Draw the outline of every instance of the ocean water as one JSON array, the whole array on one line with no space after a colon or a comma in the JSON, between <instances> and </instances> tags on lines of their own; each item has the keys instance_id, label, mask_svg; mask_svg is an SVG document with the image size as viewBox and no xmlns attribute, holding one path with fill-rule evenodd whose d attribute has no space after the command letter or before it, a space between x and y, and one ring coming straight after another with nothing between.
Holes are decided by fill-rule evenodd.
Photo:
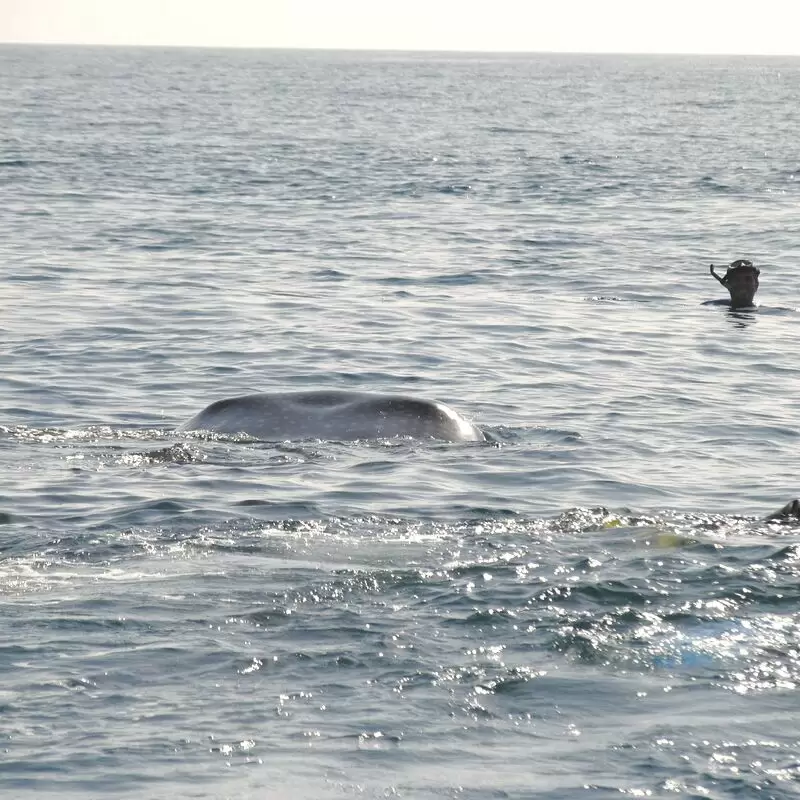
<instances>
[{"instance_id":1,"label":"ocean water","mask_svg":"<svg viewBox=\"0 0 800 800\"><path fill-rule=\"evenodd\" d=\"M800 552L797 526L763 519L798 493L800 317L795 271L800 251L800 59L292 52L4 46L0 58L0 797L81 798L793 798L800 792ZM250 392L320 388L406 393L448 401L488 433L487 443L455 444L411 440L271 442L176 432L176 427L213 400ZM758 311L702 306L721 294L707 267L749 257L762 268Z\"/></svg>"}]
</instances>

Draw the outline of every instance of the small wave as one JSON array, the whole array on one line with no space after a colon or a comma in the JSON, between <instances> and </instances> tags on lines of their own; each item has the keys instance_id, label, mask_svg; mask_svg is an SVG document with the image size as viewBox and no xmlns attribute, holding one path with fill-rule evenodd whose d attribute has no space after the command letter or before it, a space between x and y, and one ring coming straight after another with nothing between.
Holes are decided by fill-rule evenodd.
<instances>
[{"instance_id":1,"label":"small wave","mask_svg":"<svg viewBox=\"0 0 800 800\"><path fill-rule=\"evenodd\" d=\"M711 176L704 176L694 182L701 188L709 190L715 193L727 194L736 192L737 191L734 187Z\"/></svg>"},{"instance_id":2,"label":"small wave","mask_svg":"<svg viewBox=\"0 0 800 800\"><path fill-rule=\"evenodd\" d=\"M349 274L339 270L331 268L327 268L313 272L311 277L316 279L341 280L345 280L351 277Z\"/></svg>"},{"instance_id":3,"label":"small wave","mask_svg":"<svg viewBox=\"0 0 800 800\"><path fill-rule=\"evenodd\" d=\"M27 442L33 442L45 444L56 443L75 443L86 442L93 443L105 441L131 441L154 440L162 439L172 432L168 430L148 428L114 428L110 426L88 426L84 428L67 429L59 428L36 428L23 425L11 426L0 426L0 437Z\"/></svg>"},{"instance_id":4,"label":"small wave","mask_svg":"<svg viewBox=\"0 0 800 800\"><path fill-rule=\"evenodd\" d=\"M147 464L186 464L206 461L207 455L198 449L191 447L184 443L178 443L168 447L140 453L125 454L119 458L119 463L139 466Z\"/></svg>"},{"instance_id":5,"label":"small wave","mask_svg":"<svg viewBox=\"0 0 800 800\"><path fill-rule=\"evenodd\" d=\"M375 283L389 285L412 286L465 286L478 284L486 282L491 276L485 271L468 271L428 277L395 276L375 279Z\"/></svg>"}]
</instances>

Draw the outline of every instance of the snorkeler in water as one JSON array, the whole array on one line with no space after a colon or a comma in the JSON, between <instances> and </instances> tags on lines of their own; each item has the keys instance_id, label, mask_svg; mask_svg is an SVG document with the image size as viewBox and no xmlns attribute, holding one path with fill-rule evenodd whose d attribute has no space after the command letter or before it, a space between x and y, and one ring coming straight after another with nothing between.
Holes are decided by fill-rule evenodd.
<instances>
[{"instance_id":1,"label":"snorkeler in water","mask_svg":"<svg viewBox=\"0 0 800 800\"><path fill-rule=\"evenodd\" d=\"M744 259L737 259L730 264L724 277L720 277L715 271L714 265L710 265L710 273L730 292L730 300L729 305L731 309L753 308L754 304L754 297L758 289L760 271L751 261ZM728 304L727 301L710 301L715 304Z\"/></svg>"}]
</instances>

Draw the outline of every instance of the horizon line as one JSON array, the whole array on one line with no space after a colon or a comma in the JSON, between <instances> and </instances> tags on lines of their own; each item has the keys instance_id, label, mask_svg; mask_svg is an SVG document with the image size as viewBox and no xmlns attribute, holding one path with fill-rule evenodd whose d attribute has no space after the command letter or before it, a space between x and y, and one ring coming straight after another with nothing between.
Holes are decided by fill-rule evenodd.
<instances>
[{"instance_id":1,"label":"horizon line","mask_svg":"<svg viewBox=\"0 0 800 800\"><path fill-rule=\"evenodd\" d=\"M78 47L119 48L207 50L262 50L292 52L367 53L381 53L471 55L479 54L488 55L509 55L642 56L684 57L689 56L757 58L789 58L800 59L800 54L786 53L729 52L665 51L605 50L505 50L413 47L409 48L376 48L364 47L260 45L154 43L123 43L56 41L14 41L0 40L0 46L41 47Z\"/></svg>"}]
</instances>

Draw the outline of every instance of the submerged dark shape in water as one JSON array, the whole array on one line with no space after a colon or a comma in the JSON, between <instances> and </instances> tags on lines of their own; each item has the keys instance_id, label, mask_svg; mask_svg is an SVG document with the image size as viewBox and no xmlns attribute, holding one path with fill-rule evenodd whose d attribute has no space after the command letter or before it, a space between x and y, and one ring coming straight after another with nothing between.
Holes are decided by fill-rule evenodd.
<instances>
[{"instance_id":1,"label":"submerged dark shape in water","mask_svg":"<svg viewBox=\"0 0 800 800\"><path fill-rule=\"evenodd\" d=\"M759 286L760 269L754 266L751 261L744 259L737 259L730 264L724 277L720 277L715 271L713 263L710 267L710 274L730 292L730 301L708 301L708 304L721 304L728 305L732 309L752 308L754 304L754 298Z\"/></svg>"},{"instance_id":2,"label":"submerged dark shape in water","mask_svg":"<svg viewBox=\"0 0 800 800\"><path fill-rule=\"evenodd\" d=\"M455 442L485 441L485 434L444 403L400 395L390 395L343 391L310 391L306 392L262 393L221 400L213 403L180 427L181 431L203 430L226 434L243 433L265 441L301 440L310 438L345 441L397 437L431 438Z\"/></svg>"},{"instance_id":3,"label":"submerged dark shape in water","mask_svg":"<svg viewBox=\"0 0 800 800\"><path fill-rule=\"evenodd\" d=\"M769 515L765 518L767 521L776 520L796 520L800 521L800 500L795 498L787 503L787 504L777 511Z\"/></svg>"}]
</instances>

